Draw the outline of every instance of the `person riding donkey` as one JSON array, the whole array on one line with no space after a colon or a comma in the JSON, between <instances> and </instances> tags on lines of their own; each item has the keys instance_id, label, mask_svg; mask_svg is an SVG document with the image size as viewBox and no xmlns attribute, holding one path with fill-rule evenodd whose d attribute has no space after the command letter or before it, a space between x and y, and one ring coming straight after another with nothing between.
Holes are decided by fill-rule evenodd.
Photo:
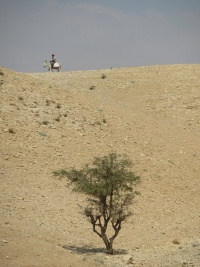
<instances>
[{"instance_id":1,"label":"person riding donkey","mask_svg":"<svg viewBox=\"0 0 200 267\"><path fill-rule=\"evenodd\" d=\"M53 67L56 62L56 58L55 54L52 54L52 60L50 61L51 65L51 68L53 68Z\"/></svg>"}]
</instances>

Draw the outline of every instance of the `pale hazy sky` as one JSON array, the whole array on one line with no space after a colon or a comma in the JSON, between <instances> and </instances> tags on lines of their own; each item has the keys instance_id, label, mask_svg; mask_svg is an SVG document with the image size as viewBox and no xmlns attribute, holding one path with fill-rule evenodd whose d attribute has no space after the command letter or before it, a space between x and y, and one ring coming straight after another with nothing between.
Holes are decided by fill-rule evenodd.
<instances>
[{"instance_id":1,"label":"pale hazy sky","mask_svg":"<svg viewBox=\"0 0 200 267\"><path fill-rule=\"evenodd\" d=\"M142 66L162 64L200 64L200 0L0 0L0 65L20 72L42 72L48 70L43 68L43 62L46 58L50 61L52 52L56 54L57 60L61 62L63 71L82 70L136 66Z\"/></svg>"}]
</instances>

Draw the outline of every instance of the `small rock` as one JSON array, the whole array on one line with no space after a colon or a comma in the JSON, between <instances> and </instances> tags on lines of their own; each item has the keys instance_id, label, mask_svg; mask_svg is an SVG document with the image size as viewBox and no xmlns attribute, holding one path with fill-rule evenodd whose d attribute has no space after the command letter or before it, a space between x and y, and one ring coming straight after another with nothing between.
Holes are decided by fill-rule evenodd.
<instances>
[{"instance_id":1,"label":"small rock","mask_svg":"<svg viewBox=\"0 0 200 267\"><path fill-rule=\"evenodd\" d=\"M126 264L133 264L133 259L131 255L125 255L123 259Z\"/></svg>"}]
</instances>

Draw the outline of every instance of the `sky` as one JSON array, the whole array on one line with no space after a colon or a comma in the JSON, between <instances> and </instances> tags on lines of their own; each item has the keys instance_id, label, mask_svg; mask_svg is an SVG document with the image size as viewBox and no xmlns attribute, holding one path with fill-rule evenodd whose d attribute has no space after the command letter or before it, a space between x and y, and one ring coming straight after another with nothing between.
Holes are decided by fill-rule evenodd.
<instances>
[{"instance_id":1,"label":"sky","mask_svg":"<svg viewBox=\"0 0 200 267\"><path fill-rule=\"evenodd\" d=\"M44 60L51 60L51 54L55 53L58 62L62 63L62 71L70 71L102 69L171 64L200 64L200 0L33 0L0 0L0 66L21 72L44 72L43 64Z\"/></svg>"}]
</instances>

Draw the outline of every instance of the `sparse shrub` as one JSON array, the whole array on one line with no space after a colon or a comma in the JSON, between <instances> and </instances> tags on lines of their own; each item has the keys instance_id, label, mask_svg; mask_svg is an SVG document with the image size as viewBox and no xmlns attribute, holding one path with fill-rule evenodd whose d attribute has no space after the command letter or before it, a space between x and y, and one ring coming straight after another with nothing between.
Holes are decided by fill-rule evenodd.
<instances>
[{"instance_id":1,"label":"sparse shrub","mask_svg":"<svg viewBox=\"0 0 200 267\"><path fill-rule=\"evenodd\" d=\"M14 134L15 134L15 132L13 128L9 128L8 131L9 133Z\"/></svg>"},{"instance_id":2,"label":"sparse shrub","mask_svg":"<svg viewBox=\"0 0 200 267\"><path fill-rule=\"evenodd\" d=\"M61 104L59 103L55 106L59 109L61 108Z\"/></svg>"},{"instance_id":3,"label":"sparse shrub","mask_svg":"<svg viewBox=\"0 0 200 267\"><path fill-rule=\"evenodd\" d=\"M107 78L108 77L104 74L102 74L101 77L103 79Z\"/></svg>"},{"instance_id":4,"label":"sparse shrub","mask_svg":"<svg viewBox=\"0 0 200 267\"><path fill-rule=\"evenodd\" d=\"M68 113L66 112L62 115L65 117L69 116L68 115Z\"/></svg>"},{"instance_id":5,"label":"sparse shrub","mask_svg":"<svg viewBox=\"0 0 200 267\"><path fill-rule=\"evenodd\" d=\"M132 163L126 155L117 155L116 153L112 153L107 156L100 158L94 158L92 165L86 164L80 171L73 168L69 170L63 170L55 171L54 175L61 177L59 178L67 177L74 186L74 191L84 193L89 196L87 200L88 204L84 209L83 213L88 219L92 226L93 232L99 236L103 241L106 247L108 254L113 254L113 242L118 235L124 221L132 214L129 209L130 206L134 197L137 192L132 189L139 181L140 177L135 175L131 170ZM108 237L108 229L113 228L113 235Z\"/></svg>"},{"instance_id":6,"label":"sparse shrub","mask_svg":"<svg viewBox=\"0 0 200 267\"><path fill-rule=\"evenodd\" d=\"M48 135L47 134L43 132L38 132L39 135L44 137Z\"/></svg>"},{"instance_id":7,"label":"sparse shrub","mask_svg":"<svg viewBox=\"0 0 200 267\"><path fill-rule=\"evenodd\" d=\"M44 125L48 125L50 122L46 120L44 120L43 123Z\"/></svg>"},{"instance_id":8,"label":"sparse shrub","mask_svg":"<svg viewBox=\"0 0 200 267\"><path fill-rule=\"evenodd\" d=\"M59 115L56 119L55 117L55 121L60 122L60 117Z\"/></svg>"},{"instance_id":9,"label":"sparse shrub","mask_svg":"<svg viewBox=\"0 0 200 267\"><path fill-rule=\"evenodd\" d=\"M92 85L92 87L91 85L89 89L91 90L94 90L96 86L95 85Z\"/></svg>"},{"instance_id":10,"label":"sparse shrub","mask_svg":"<svg viewBox=\"0 0 200 267\"><path fill-rule=\"evenodd\" d=\"M172 242L174 243L172 244L180 244L180 241L178 239L174 239Z\"/></svg>"},{"instance_id":11,"label":"sparse shrub","mask_svg":"<svg viewBox=\"0 0 200 267\"><path fill-rule=\"evenodd\" d=\"M4 72L0 70L0 75L3 76L4 74Z\"/></svg>"},{"instance_id":12,"label":"sparse shrub","mask_svg":"<svg viewBox=\"0 0 200 267\"><path fill-rule=\"evenodd\" d=\"M23 101L23 97L21 96L20 96L17 98L21 101Z\"/></svg>"},{"instance_id":13,"label":"sparse shrub","mask_svg":"<svg viewBox=\"0 0 200 267\"><path fill-rule=\"evenodd\" d=\"M49 106L51 105L49 104L53 104L51 103L55 104L55 101L53 100L46 99L46 105Z\"/></svg>"},{"instance_id":14,"label":"sparse shrub","mask_svg":"<svg viewBox=\"0 0 200 267\"><path fill-rule=\"evenodd\" d=\"M10 103L10 106L16 106L16 104L14 103Z\"/></svg>"},{"instance_id":15,"label":"sparse shrub","mask_svg":"<svg viewBox=\"0 0 200 267\"><path fill-rule=\"evenodd\" d=\"M46 100L46 105L49 106L50 106L51 101L47 99Z\"/></svg>"},{"instance_id":16,"label":"sparse shrub","mask_svg":"<svg viewBox=\"0 0 200 267\"><path fill-rule=\"evenodd\" d=\"M103 119L103 123L107 123L107 121L104 117Z\"/></svg>"}]
</instances>

